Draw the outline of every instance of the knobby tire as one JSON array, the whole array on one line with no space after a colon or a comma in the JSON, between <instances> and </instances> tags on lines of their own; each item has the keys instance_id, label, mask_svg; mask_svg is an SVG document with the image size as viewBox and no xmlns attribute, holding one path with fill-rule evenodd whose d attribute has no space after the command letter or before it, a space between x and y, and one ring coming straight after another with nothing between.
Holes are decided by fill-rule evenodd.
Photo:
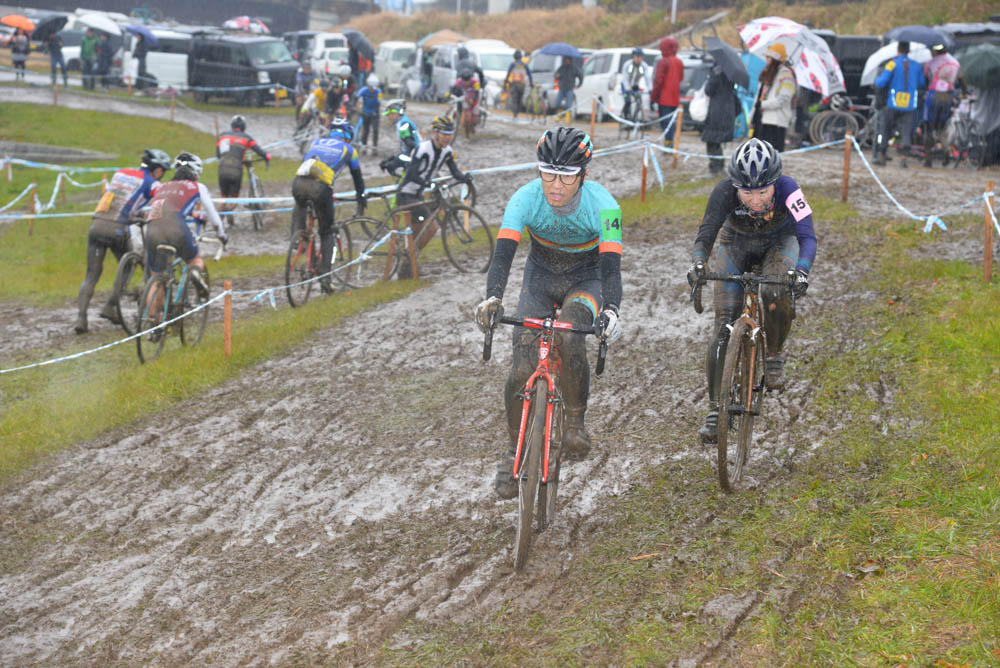
<instances>
[{"instance_id":1,"label":"knobby tire","mask_svg":"<svg viewBox=\"0 0 1000 668\"><path fill-rule=\"evenodd\" d=\"M536 523L539 532L544 531L551 523L555 516L557 508L556 503L561 463L562 416L561 401L557 400L554 407L552 419L552 433L550 437L550 456L548 481L539 485L539 492L537 508L538 515Z\"/></svg>"},{"instance_id":2,"label":"knobby tire","mask_svg":"<svg viewBox=\"0 0 1000 668\"><path fill-rule=\"evenodd\" d=\"M539 487L541 458L543 454L545 423L545 411L547 394L544 382L536 385L535 393L529 413L522 454L521 464L518 471L518 494L519 510L516 531L514 557L514 566L517 571L523 569L529 552L533 533L532 524L535 502Z\"/></svg>"},{"instance_id":3,"label":"knobby tire","mask_svg":"<svg viewBox=\"0 0 1000 668\"><path fill-rule=\"evenodd\" d=\"M168 289L171 282L166 275L157 274L150 277L144 285L140 298L137 331L145 331L168 319L170 295ZM169 331L169 326L136 338L138 356L141 363L152 361L158 358L162 351ZM152 293L158 293L163 295L163 307L156 313L149 312L147 297Z\"/></svg>"},{"instance_id":4,"label":"knobby tire","mask_svg":"<svg viewBox=\"0 0 1000 668\"><path fill-rule=\"evenodd\" d=\"M264 215L261 211L265 205L258 203L251 203L250 207L253 213L252 214L253 229L258 230L262 229L264 225ZM251 197L258 198L264 197L264 193L260 179L255 173L253 173L250 182Z\"/></svg>"},{"instance_id":5,"label":"knobby tire","mask_svg":"<svg viewBox=\"0 0 1000 668\"><path fill-rule=\"evenodd\" d=\"M115 308L122 328L129 335L136 334L136 325L140 314L139 309L144 281L144 261L142 255L133 251L129 251L123 255L118 265L114 285Z\"/></svg>"},{"instance_id":6,"label":"knobby tire","mask_svg":"<svg viewBox=\"0 0 1000 668\"><path fill-rule=\"evenodd\" d=\"M390 248L390 240L376 246L389 231L388 225L380 221L374 221L376 225L371 238L366 240L362 236L359 245L364 244L358 257L364 254L369 258L359 262L346 270L348 275L347 280L354 287L360 288L372 285L383 279ZM402 258L407 253L406 236L396 235L394 251L389 261L389 279L396 275ZM354 219L346 224L350 226L361 226L361 222ZM357 239L360 235L355 234L352 238Z\"/></svg>"},{"instance_id":7,"label":"knobby tire","mask_svg":"<svg viewBox=\"0 0 1000 668\"><path fill-rule=\"evenodd\" d=\"M205 307L178 322L178 330L182 345L197 345L202 337L207 323L209 307ZM208 296L201 297L189 272L184 282L184 288L181 305L181 312L186 313L200 306L208 301ZM204 279L208 282L207 270L204 274Z\"/></svg>"},{"instance_id":8,"label":"knobby tire","mask_svg":"<svg viewBox=\"0 0 1000 668\"><path fill-rule=\"evenodd\" d=\"M495 233L479 213L470 207L459 205L453 207L441 229L442 242L447 256L455 268L464 273L484 273L488 270L495 244ZM466 212L469 216L469 232L465 228Z\"/></svg>"},{"instance_id":9,"label":"knobby tire","mask_svg":"<svg viewBox=\"0 0 1000 668\"><path fill-rule=\"evenodd\" d=\"M315 235L300 231L292 239L286 256L285 277L287 298L292 307L302 306L307 302L316 281L310 281L301 285L291 285L313 278L317 275L319 262L318 239Z\"/></svg>"},{"instance_id":10,"label":"knobby tire","mask_svg":"<svg viewBox=\"0 0 1000 668\"><path fill-rule=\"evenodd\" d=\"M750 339L750 329L746 322L738 322L731 333L727 348L719 395L720 401L718 423L717 457L720 486L726 492L732 492L741 478L747 460L752 432L754 416L744 409L759 404L760 398L753 393L763 390L763 346L757 346L755 362L752 369L750 359L754 346ZM745 411L731 410L738 407Z\"/></svg>"}]
</instances>

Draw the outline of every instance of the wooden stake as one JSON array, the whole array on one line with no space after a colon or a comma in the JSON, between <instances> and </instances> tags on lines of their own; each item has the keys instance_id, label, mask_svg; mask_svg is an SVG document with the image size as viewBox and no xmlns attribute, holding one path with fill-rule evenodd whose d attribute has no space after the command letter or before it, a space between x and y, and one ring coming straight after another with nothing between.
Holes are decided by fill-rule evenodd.
<instances>
[{"instance_id":1,"label":"wooden stake","mask_svg":"<svg viewBox=\"0 0 1000 668\"><path fill-rule=\"evenodd\" d=\"M129 97L131 97L133 92L132 78L129 76L130 77L126 77L127 87Z\"/></svg>"},{"instance_id":2,"label":"wooden stake","mask_svg":"<svg viewBox=\"0 0 1000 668\"><path fill-rule=\"evenodd\" d=\"M227 358L232 356L232 296L230 292L232 288L231 280L223 280L223 289L228 293L224 298L224 353Z\"/></svg>"},{"instance_id":3,"label":"wooden stake","mask_svg":"<svg viewBox=\"0 0 1000 668\"><path fill-rule=\"evenodd\" d=\"M59 189L60 200L64 205L67 200L66 192L67 188L63 183L66 177L60 172L57 178L56 184L56 188Z\"/></svg>"},{"instance_id":4,"label":"wooden stake","mask_svg":"<svg viewBox=\"0 0 1000 668\"><path fill-rule=\"evenodd\" d=\"M279 87L276 85L274 89L274 96L275 108L278 109L280 108Z\"/></svg>"},{"instance_id":5,"label":"wooden stake","mask_svg":"<svg viewBox=\"0 0 1000 668\"><path fill-rule=\"evenodd\" d=\"M592 111L590 121L590 133L592 143L595 133L595 129L597 106L597 102L596 98L592 98Z\"/></svg>"},{"instance_id":6,"label":"wooden stake","mask_svg":"<svg viewBox=\"0 0 1000 668\"><path fill-rule=\"evenodd\" d=\"M6 170L7 182L12 182L12 164L10 161L10 155L5 156L7 161L6 164Z\"/></svg>"},{"instance_id":7,"label":"wooden stake","mask_svg":"<svg viewBox=\"0 0 1000 668\"><path fill-rule=\"evenodd\" d=\"M33 237L33 227L35 214L34 199L37 188L37 183L32 183L30 186L30 190L27 197L28 201L28 235Z\"/></svg>"},{"instance_id":8,"label":"wooden stake","mask_svg":"<svg viewBox=\"0 0 1000 668\"><path fill-rule=\"evenodd\" d=\"M58 106L58 85L57 83L53 83L53 104L54 106Z\"/></svg>"},{"instance_id":9,"label":"wooden stake","mask_svg":"<svg viewBox=\"0 0 1000 668\"><path fill-rule=\"evenodd\" d=\"M985 223L984 236L984 277L986 282L990 283L992 279L993 239L993 226L991 212L994 202L994 197L990 196L985 204L984 223ZM986 183L986 192L993 192L995 182L989 179Z\"/></svg>"},{"instance_id":10,"label":"wooden stake","mask_svg":"<svg viewBox=\"0 0 1000 668\"><path fill-rule=\"evenodd\" d=\"M171 91L170 112L170 122L175 122L175 108L176 96L175 92Z\"/></svg>"},{"instance_id":11,"label":"wooden stake","mask_svg":"<svg viewBox=\"0 0 1000 668\"><path fill-rule=\"evenodd\" d=\"M682 106L677 109L677 112L674 129L673 147L675 152L673 158L673 168L677 168L678 164L678 154L676 153L679 149L679 141L683 119L683 108Z\"/></svg>"},{"instance_id":12,"label":"wooden stake","mask_svg":"<svg viewBox=\"0 0 1000 668\"><path fill-rule=\"evenodd\" d=\"M219 129L218 120L217 116L213 115L213 119L215 127L215 135L218 136L219 134Z\"/></svg>"},{"instance_id":13,"label":"wooden stake","mask_svg":"<svg viewBox=\"0 0 1000 668\"><path fill-rule=\"evenodd\" d=\"M416 257L416 252L414 235L407 235L407 244L410 263L412 271L412 278L415 280L419 280L419 270Z\"/></svg>"},{"instance_id":14,"label":"wooden stake","mask_svg":"<svg viewBox=\"0 0 1000 668\"><path fill-rule=\"evenodd\" d=\"M849 182L849 176L851 152L853 141L853 136L852 132L848 131L845 136L845 145L844 154L841 198L843 202L847 201Z\"/></svg>"},{"instance_id":15,"label":"wooden stake","mask_svg":"<svg viewBox=\"0 0 1000 668\"><path fill-rule=\"evenodd\" d=\"M648 147L644 147L642 162L641 178L640 201L644 202L646 198L647 175L648 167Z\"/></svg>"}]
</instances>

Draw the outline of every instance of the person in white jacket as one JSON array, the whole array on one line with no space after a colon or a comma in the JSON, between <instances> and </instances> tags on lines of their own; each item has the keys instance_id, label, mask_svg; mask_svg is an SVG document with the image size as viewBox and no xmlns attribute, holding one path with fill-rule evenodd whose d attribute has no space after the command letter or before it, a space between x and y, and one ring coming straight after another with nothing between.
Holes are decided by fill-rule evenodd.
<instances>
[{"instance_id":1,"label":"person in white jacket","mask_svg":"<svg viewBox=\"0 0 1000 668\"><path fill-rule=\"evenodd\" d=\"M784 150L786 133L794 118L794 101L797 85L794 73L785 63L787 56L785 46L779 42L770 45L765 53L766 65L760 75L752 124L754 137L767 141L779 152Z\"/></svg>"}]
</instances>

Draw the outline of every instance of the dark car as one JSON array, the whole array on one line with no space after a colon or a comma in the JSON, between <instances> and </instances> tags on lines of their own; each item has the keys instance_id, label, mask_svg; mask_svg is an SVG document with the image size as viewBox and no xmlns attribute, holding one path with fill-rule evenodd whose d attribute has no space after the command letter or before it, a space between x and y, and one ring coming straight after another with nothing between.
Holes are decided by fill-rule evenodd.
<instances>
[{"instance_id":1,"label":"dark car","mask_svg":"<svg viewBox=\"0 0 1000 668\"><path fill-rule=\"evenodd\" d=\"M208 88L231 89L245 87L260 87L255 89L210 91L194 90L196 99L205 100L211 95L216 94L235 98L242 103L263 105L274 97L274 83L294 90L299 63L293 58L284 41L276 37L257 35L204 35L194 36L188 61L188 84L193 88Z\"/></svg>"}]
</instances>

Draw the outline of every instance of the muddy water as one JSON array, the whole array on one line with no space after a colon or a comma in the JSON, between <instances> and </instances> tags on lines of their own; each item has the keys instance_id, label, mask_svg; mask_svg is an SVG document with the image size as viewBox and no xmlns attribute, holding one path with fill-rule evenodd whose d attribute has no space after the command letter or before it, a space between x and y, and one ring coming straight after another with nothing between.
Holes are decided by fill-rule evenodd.
<instances>
[{"instance_id":1,"label":"muddy water","mask_svg":"<svg viewBox=\"0 0 1000 668\"><path fill-rule=\"evenodd\" d=\"M0 489L0 650L6 662L60 664L121 662L263 664L328 653L354 642L348 661L363 662L384 641L402 648L418 642L400 630L410 620L458 622L483 618L508 604L532 610L554 593L558 575L609 530L609 509L653 468L669 459L691 473L711 470L713 454L694 441L705 401L701 366L711 317L691 312L684 279L691 233L678 234L667 225L628 238L623 262L625 335L612 349L606 375L594 380L587 423L596 443L589 461L565 466L557 522L536 541L527 571L514 577L509 568L516 502L496 502L490 484L502 432L502 388L510 358L510 330L498 334L491 363L481 362L481 336L471 322L471 307L482 297L483 282L440 272L430 286L319 334L307 345L269 360L209 393L117 432L72 447ZM850 329L820 336L812 324L819 313L846 311L873 296L851 287L860 274L857 250L835 226L819 220L820 253L813 282L788 346L790 379L787 390L769 404L746 485L779 484L789 465L836 436L810 418L811 387L795 370L858 346ZM465 167L523 161L539 129L500 126L458 151ZM824 152L788 160L789 169L808 189L839 190L840 154ZM594 161L593 175L620 195L637 189L635 157ZM500 216L505 200L526 176L479 179L483 215ZM921 209L941 204L919 169L889 177ZM964 255L973 235L938 236L940 251ZM743 599L706 605L706 613L742 619ZM975 194L979 176L955 184L946 200ZM858 203L864 215L883 215L887 209L874 194ZM691 160L669 178L696 179L704 168ZM44 309L17 310L14 320L45 320ZM523 254L516 263L507 295L517 295ZM258 245L248 231L246 249L267 248L267 231ZM52 330L68 314L54 308ZM889 398L892 388L863 388ZM417 119L424 125L431 112L416 109Z\"/></svg>"}]
</instances>

